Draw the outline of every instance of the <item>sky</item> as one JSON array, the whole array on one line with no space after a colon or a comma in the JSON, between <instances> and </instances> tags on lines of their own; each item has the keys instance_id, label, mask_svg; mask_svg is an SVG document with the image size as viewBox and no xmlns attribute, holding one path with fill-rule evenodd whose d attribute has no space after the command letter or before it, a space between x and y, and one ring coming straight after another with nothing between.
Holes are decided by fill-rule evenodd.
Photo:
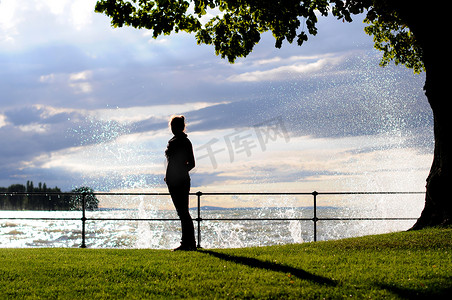
<instances>
[{"instance_id":1,"label":"sky","mask_svg":"<svg viewBox=\"0 0 452 300\"><path fill-rule=\"evenodd\" d=\"M231 64L215 55L213 47L197 44L193 35L182 33L153 39L150 31L131 28L112 28L107 16L94 13L94 0L1 0L0 8L0 186L31 181L59 187L65 191L86 185L97 191L166 191L163 179L165 168L164 150L171 134L168 128L169 116L182 113L187 118L187 132L195 151L196 167L192 172L192 191L232 192L390 191L423 191L433 156L433 124L431 111L423 91L425 74L417 75L403 66L391 65L383 68L378 65L382 53L373 49L373 39L364 33L363 16L356 16L353 23L344 23L331 17L319 17L318 35L312 37L301 47L284 43L282 49L275 49L272 34L264 34L252 54Z\"/></svg>"}]
</instances>

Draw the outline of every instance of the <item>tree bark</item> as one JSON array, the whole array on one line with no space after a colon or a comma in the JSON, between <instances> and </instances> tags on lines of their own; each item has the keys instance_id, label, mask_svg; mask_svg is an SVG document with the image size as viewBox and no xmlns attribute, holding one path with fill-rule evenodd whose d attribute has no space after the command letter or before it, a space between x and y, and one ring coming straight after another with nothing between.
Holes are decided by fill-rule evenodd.
<instances>
[{"instance_id":1,"label":"tree bark","mask_svg":"<svg viewBox=\"0 0 452 300\"><path fill-rule=\"evenodd\" d=\"M439 226L446 226L452 224L452 205L451 197L452 189L451 162L450 158L451 154L450 140L451 136L450 120L451 116L450 102L449 104L446 98L448 86L444 79L444 68L435 68L440 62L433 62L437 59L427 59L424 61L426 69L427 77L424 89L433 112L434 124L434 135L435 141L433 162L427 180L426 189L425 206L420 217L411 229L421 229L426 227ZM443 69L440 73L438 69Z\"/></svg>"},{"instance_id":2,"label":"tree bark","mask_svg":"<svg viewBox=\"0 0 452 300\"><path fill-rule=\"evenodd\" d=\"M446 18L435 9L437 5L429 4L418 5L405 1L393 1L398 3L397 11L413 33L423 50L423 60L426 71L426 80L424 88L426 96L432 109L434 121L434 157L430 172L427 178L426 187L425 207L417 221L410 230L414 230L437 226L450 226L452 222L452 168L451 164L452 112L450 98L450 56L447 44L441 31L446 31L449 27L446 23Z\"/></svg>"}]
</instances>

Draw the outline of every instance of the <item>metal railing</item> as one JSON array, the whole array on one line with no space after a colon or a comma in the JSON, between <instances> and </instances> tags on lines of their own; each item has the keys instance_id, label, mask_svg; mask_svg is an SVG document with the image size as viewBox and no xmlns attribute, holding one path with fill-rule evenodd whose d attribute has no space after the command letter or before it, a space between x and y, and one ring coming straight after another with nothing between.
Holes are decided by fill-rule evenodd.
<instances>
[{"instance_id":1,"label":"metal railing","mask_svg":"<svg viewBox=\"0 0 452 300\"><path fill-rule=\"evenodd\" d=\"M317 197L320 195L404 195L425 194L425 192L319 192L315 191L311 192L287 193L271 193L264 192L260 193L256 192L246 193L209 192L205 193L198 191L189 195L197 197L197 216L193 219L197 224L197 247L201 249L201 222L206 221L313 221L313 240L317 242L317 221L348 221L371 220L415 220L418 218L412 217L347 217L349 218L337 217L319 218L317 215ZM313 218L303 218L299 217L295 218L202 218L201 213L201 196L249 196L312 196L313 202L312 206L313 210ZM170 193L116 193L112 192L78 193L67 192L55 193L56 192L48 193L35 192L31 193L23 192L8 192L0 194L6 196L21 196L44 195L50 197L54 195L60 196L65 195L81 197L81 205L82 218L51 218L29 217L1 217L0 219L7 220L76 220L81 220L81 248L86 248L86 221L179 221L179 218L87 218L86 214L87 208L86 195L111 196L170 196Z\"/></svg>"}]
</instances>

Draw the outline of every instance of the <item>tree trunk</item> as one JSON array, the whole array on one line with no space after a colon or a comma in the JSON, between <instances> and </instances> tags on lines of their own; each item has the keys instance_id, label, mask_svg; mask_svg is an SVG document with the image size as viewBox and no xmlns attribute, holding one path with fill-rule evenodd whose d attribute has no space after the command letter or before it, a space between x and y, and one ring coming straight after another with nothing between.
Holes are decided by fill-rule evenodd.
<instances>
[{"instance_id":1,"label":"tree trunk","mask_svg":"<svg viewBox=\"0 0 452 300\"><path fill-rule=\"evenodd\" d=\"M423 49L423 60L426 71L426 82L424 88L426 95L433 112L434 124L434 159L427 180L426 189L425 206L418 220L410 230L413 230L436 226L447 226L452 224L452 168L451 164L452 112L450 98L450 56L445 36L441 36L448 27L446 17L438 13L434 4L416 5L406 1L400 1L405 3L397 7L397 11L406 22Z\"/></svg>"},{"instance_id":2,"label":"tree trunk","mask_svg":"<svg viewBox=\"0 0 452 300\"><path fill-rule=\"evenodd\" d=\"M420 229L433 226L446 226L452 224L452 187L448 184L452 184L451 163L451 144L450 140L452 133L450 123L451 113L450 104L447 100L447 90L448 86L445 80L444 69L439 62L434 63L435 59L431 61L426 58L425 63L427 75L426 83L424 88L433 112L434 122L434 136L435 140L433 161L427 181L426 188L425 207L420 217L411 229Z\"/></svg>"}]
</instances>

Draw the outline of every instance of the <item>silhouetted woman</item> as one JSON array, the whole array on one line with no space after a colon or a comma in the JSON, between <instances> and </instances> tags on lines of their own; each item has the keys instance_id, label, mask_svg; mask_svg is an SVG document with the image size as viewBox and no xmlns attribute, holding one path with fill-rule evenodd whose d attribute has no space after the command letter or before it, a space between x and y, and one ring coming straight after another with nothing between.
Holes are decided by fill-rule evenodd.
<instances>
[{"instance_id":1,"label":"silhouetted woman","mask_svg":"<svg viewBox=\"0 0 452 300\"><path fill-rule=\"evenodd\" d=\"M165 154L168 162L166 172L165 180L178 215L181 221L182 235L181 245L173 250L196 250L196 244L194 234L194 228L192 219L189 213L189 200L190 180L189 171L195 167L195 163L192 145L185 132L185 120L184 116L173 116L170 120L170 127L174 137L169 140Z\"/></svg>"}]
</instances>

